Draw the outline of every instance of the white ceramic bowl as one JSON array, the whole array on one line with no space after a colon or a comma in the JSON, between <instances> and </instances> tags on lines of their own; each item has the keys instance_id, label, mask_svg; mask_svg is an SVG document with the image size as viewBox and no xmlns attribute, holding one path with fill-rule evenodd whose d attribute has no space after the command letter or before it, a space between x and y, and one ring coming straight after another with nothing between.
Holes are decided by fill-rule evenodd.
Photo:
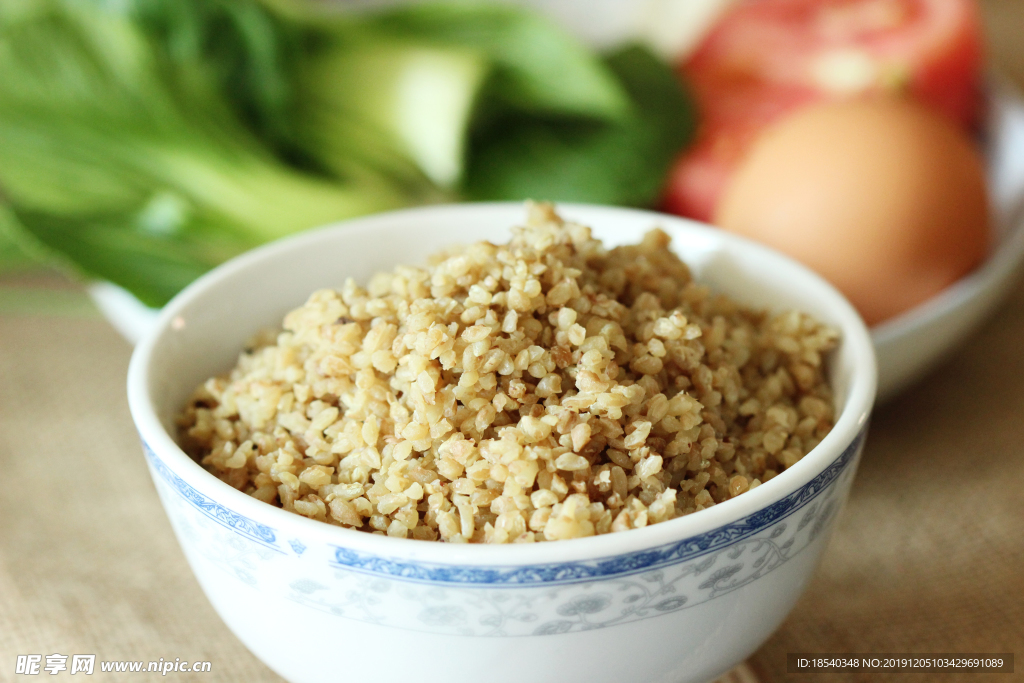
<instances>
[{"instance_id":1,"label":"white ceramic bowl","mask_svg":"<svg viewBox=\"0 0 1024 683\"><path fill-rule=\"evenodd\" d=\"M579 205L559 206L563 216L590 226L607 244L634 243L649 228L661 226L700 280L746 303L778 309L797 307L841 328L842 343L828 360L839 416L833 431L796 466L754 490L705 511L638 530L592 538L514 546L455 545L390 538L326 525L257 501L211 476L180 450L173 439L173 419L198 383L231 367L248 336L273 325L317 288L340 285L348 275L364 282L370 274L399 263L419 263L442 246L486 239L500 243L525 215L520 204L482 204L413 209L356 220L268 245L223 265L187 288L166 307L152 332L136 348L128 375L129 402L156 488L195 575L220 616L251 651L288 680L296 682L415 680L424 683L555 681L674 683L709 681L750 655L784 619L811 577L850 486L864 440L876 385L875 359L867 330L850 305L826 282L795 262L746 240L678 218L633 210Z\"/></svg>"}]
</instances>

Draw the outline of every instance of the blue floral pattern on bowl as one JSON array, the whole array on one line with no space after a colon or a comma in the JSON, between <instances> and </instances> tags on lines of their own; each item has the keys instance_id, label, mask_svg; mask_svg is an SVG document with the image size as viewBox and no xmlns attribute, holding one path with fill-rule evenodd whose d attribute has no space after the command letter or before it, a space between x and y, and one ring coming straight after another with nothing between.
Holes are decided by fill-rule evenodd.
<instances>
[{"instance_id":1,"label":"blue floral pattern on bowl","mask_svg":"<svg viewBox=\"0 0 1024 683\"><path fill-rule=\"evenodd\" d=\"M651 549L592 561L509 567L471 567L409 562L360 552L340 546L324 547L299 539L280 540L280 532L221 506L180 479L146 446L145 451L177 531L187 541L182 547L259 592L279 594L291 601L341 618L417 631L472 636L552 635L619 625L688 609L732 592L762 578L815 543L834 520L852 477L866 432L866 426L838 458L802 488L750 516L693 537Z\"/></svg>"}]
</instances>

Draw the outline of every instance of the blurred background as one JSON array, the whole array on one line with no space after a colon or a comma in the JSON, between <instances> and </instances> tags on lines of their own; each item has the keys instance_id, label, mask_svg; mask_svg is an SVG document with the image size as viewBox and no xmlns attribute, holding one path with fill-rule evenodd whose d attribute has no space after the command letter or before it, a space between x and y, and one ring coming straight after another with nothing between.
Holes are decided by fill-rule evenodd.
<instances>
[{"instance_id":1,"label":"blurred background","mask_svg":"<svg viewBox=\"0 0 1024 683\"><path fill-rule=\"evenodd\" d=\"M435 202L542 199L636 206L683 215L765 242L817 268L851 299L887 350L901 346L907 366L929 321L958 333L892 386L877 414L852 498L816 581L787 623L750 663L762 681L784 680L785 652L1024 652L1024 575L1024 479L1020 465L1024 292L1018 282L1024 190L1024 4L1017 0L538 0L470 3L295 0L4 0L0 7L0 466L0 660L25 652L98 652L101 659L187 658L213 661L211 680L278 680L225 631L191 578L147 479L124 399L123 383L131 348L161 305L204 271L254 246L301 230L373 212Z\"/></svg>"},{"instance_id":2,"label":"blurred background","mask_svg":"<svg viewBox=\"0 0 1024 683\"><path fill-rule=\"evenodd\" d=\"M713 0L438 2L283 0L13 0L0 8L0 189L0 273L55 269L85 282L105 313L133 340L143 333L147 316L207 269L262 242L345 218L423 203L538 199L635 206L679 214L760 240L803 261L839 286L872 326L898 319L973 272L1004 245L1024 193L1024 164L1010 144L1024 114L1014 87L1014 4L968 0Z\"/></svg>"}]
</instances>

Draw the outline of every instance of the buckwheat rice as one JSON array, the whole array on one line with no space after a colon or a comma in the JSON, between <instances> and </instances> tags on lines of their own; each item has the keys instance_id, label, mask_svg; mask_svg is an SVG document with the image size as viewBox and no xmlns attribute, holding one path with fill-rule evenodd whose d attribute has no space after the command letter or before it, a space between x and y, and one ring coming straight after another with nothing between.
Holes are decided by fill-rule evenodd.
<instances>
[{"instance_id":1,"label":"buckwheat rice","mask_svg":"<svg viewBox=\"0 0 1024 683\"><path fill-rule=\"evenodd\" d=\"M327 523L405 538L496 543L565 539L637 528L707 508L752 489L799 461L833 426L832 398L823 376L822 355L837 343L837 332L796 311L774 316L744 307L694 282L687 267L668 248L668 235L652 229L640 244L605 250L586 227L561 220L549 204L533 204L524 227L514 228L508 245L480 243L438 255L427 268L403 266L375 275L364 289L349 279L339 291L320 290L284 319L283 330L255 339L229 374L208 380L197 390L180 419L183 444L211 473L254 498Z\"/></svg>"}]
</instances>

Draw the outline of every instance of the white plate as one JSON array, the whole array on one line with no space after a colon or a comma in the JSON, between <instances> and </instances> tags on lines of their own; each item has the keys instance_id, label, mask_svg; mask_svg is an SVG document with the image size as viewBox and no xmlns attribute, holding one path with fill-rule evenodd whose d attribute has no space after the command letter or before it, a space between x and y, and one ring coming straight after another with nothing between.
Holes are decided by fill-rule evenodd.
<instances>
[{"instance_id":1,"label":"white plate","mask_svg":"<svg viewBox=\"0 0 1024 683\"><path fill-rule=\"evenodd\" d=\"M995 210L997 239L992 255L979 269L923 304L872 329L879 369L878 402L889 399L921 377L958 347L999 304L1015 281L1024 258L1024 100L1010 85L998 83L993 86L986 147L990 189ZM136 343L153 324L159 311L145 306L126 291L110 283L103 282L90 285L89 293L104 315L129 342Z\"/></svg>"}]
</instances>

